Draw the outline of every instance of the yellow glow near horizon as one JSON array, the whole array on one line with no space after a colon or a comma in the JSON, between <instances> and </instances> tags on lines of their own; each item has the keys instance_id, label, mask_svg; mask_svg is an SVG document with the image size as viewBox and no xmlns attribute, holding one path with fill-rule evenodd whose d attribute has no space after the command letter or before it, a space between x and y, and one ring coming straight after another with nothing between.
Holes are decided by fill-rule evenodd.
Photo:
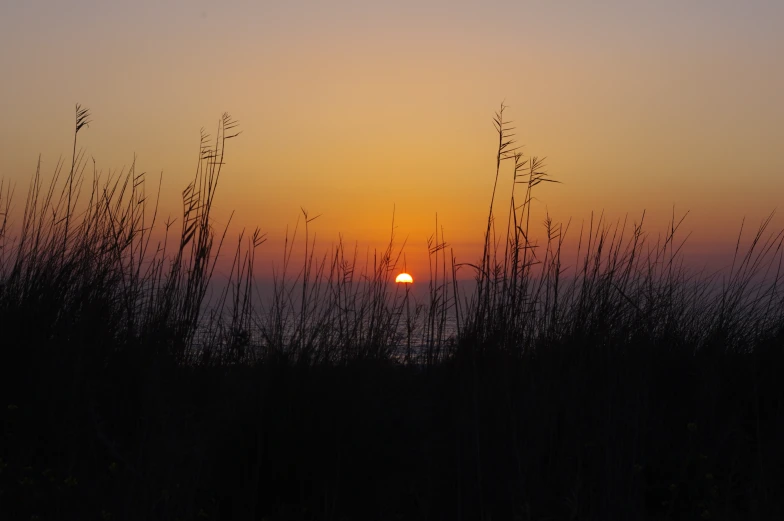
<instances>
[{"instance_id":1,"label":"yellow glow near horizon","mask_svg":"<svg viewBox=\"0 0 784 521\"><path fill-rule=\"evenodd\" d=\"M410 274L406 273L401 273L396 277L395 282L398 283L405 283L409 284L413 283L413 278Z\"/></svg>"}]
</instances>

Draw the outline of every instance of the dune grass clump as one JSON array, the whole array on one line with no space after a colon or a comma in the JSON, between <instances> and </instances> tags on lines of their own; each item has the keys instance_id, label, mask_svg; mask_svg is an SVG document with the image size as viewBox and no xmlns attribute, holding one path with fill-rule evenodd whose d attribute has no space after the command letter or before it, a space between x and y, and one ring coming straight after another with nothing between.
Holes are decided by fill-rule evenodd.
<instances>
[{"instance_id":1,"label":"dune grass clump","mask_svg":"<svg viewBox=\"0 0 784 521\"><path fill-rule=\"evenodd\" d=\"M628 221L609 223L601 216L580 227L576 263L569 265L562 251L570 223L556 223L547 215L542 234L537 234L530 223L534 188L541 184L558 182L543 171L543 160L536 157L524 159L516 145L502 105L494 120L499 138L496 175L481 262L474 266L478 287L465 317L466 331L477 342L519 357L541 345L577 336L611 336L622 342L671 340L694 352L710 348L751 351L758 342L781 334L784 307L781 266L784 230L769 232L772 214L760 225L744 253L740 250L741 234L738 238L731 266L725 272L705 273L688 266L680 253L685 241L677 237L685 217L671 221L665 234L652 240L643 228L644 216L629 227ZM513 163L511 197L505 223L495 218L493 204L503 161Z\"/></svg>"},{"instance_id":2,"label":"dune grass clump","mask_svg":"<svg viewBox=\"0 0 784 521\"><path fill-rule=\"evenodd\" d=\"M103 176L76 145L92 116L77 105L72 159L59 162L48 184L38 166L18 217L15 213L13 185L0 184L0 397L0 517L16 519L773 519L784 514L784 452L779 442L784 436L784 301L780 287L783 232L770 231L771 217L762 222L743 252L739 235L731 266L713 274L693 270L682 256L681 219L674 216L665 235L651 238L640 221L607 223L602 215L581 226L574 263L563 253L571 225L545 218L542 229L532 221L534 192L550 182L542 159L524 157L515 144L503 104L494 118L499 141L482 257L474 263L458 263L439 222L428 242L430 277L424 298L392 284L405 248L392 232L386 249L364 254L340 241L320 256L311 230L316 217L305 212L287 242L268 299L258 293L255 253L266 241L260 229L238 235L226 283L218 287L213 278L229 229L216 230L211 216L229 140L238 135L237 122L224 113L213 139L202 131L194 179L182 192L182 216L160 222L157 189L148 189L148 176L134 169ZM500 184L512 184L509 204L495 200ZM475 275L472 291L460 282L467 269ZM292 258L297 240L305 246L302 260Z\"/></svg>"}]
</instances>

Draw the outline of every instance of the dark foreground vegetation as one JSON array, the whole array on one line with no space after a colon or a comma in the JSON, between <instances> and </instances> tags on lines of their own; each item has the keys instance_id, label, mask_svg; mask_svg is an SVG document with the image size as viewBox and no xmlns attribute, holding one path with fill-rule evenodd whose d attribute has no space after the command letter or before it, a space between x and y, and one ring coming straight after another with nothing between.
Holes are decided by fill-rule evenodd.
<instances>
[{"instance_id":1,"label":"dark foreground vegetation","mask_svg":"<svg viewBox=\"0 0 784 521\"><path fill-rule=\"evenodd\" d=\"M568 226L545 221L543 240L529 240L531 190L548 179L536 158L524 159L511 142L503 108L496 116L499 144L496 183L515 183L505 220L495 219L491 201L483 259L474 265L457 265L440 229L430 240L431 270L428 298L417 302L391 283L400 254L393 239L365 265L339 244L324 258L315 257L305 214L302 233L308 250L297 268L288 253L271 298L261 303L254 293L254 252L264 240L258 230L229 247L209 219L227 140L236 134L234 121L224 115L213 142L203 135L196 178L183 192L184 212L176 222L161 221L145 176L134 171L102 178L77 150L76 139L90 115L77 107L73 161L59 165L50 183L37 171L17 220L12 219L12 186L2 184L0 237L0 519L157 520L225 519L382 520L546 520L784 519L784 303L781 290L782 235L763 223L725 272L713 275L691 271L682 263L675 219L667 235L655 240L645 235L641 224L591 222L579 231L580 252L577 264L560 258ZM210 281L221 249L234 252L231 284L212 295ZM455 280L459 269L476 273L476 291L464 296ZM158 241L155 230L164 227L167 239Z\"/></svg>"}]
</instances>

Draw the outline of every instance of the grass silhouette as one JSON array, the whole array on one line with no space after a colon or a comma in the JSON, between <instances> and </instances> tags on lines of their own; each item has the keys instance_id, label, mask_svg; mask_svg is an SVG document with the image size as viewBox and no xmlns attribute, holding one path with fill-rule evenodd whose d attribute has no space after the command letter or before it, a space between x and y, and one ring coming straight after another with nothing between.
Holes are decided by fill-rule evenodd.
<instances>
[{"instance_id":1,"label":"grass silhouette","mask_svg":"<svg viewBox=\"0 0 784 521\"><path fill-rule=\"evenodd\" d=\"M770 232L770 217L761 224L744 253L739 236L731 269L722 275L694 272L684 261L678 232L683 219L673 218L666 236L651 240L640 223L608 223L600 216L580 230L578 260L572 268L561 253L570 226L545 219L542 244L534 239L530 212L535 188L549 179L539 158L525 158L516 147L503 104L496 116L497 166L482 255L478 263L458 264L438 222L428 243L431 271L427 297L420 303L391 283L405 250L392 233L387 247L363 261L341 242L319 258L308 225L316 218L302 210L305 252L300 264L292 257L297 229L286 240L282 269L275 273L271 299L261 300L256 293L255 252L266 239L259 229L238 236L227 285L211 298L209 289L229 229L216 230L211 215L228 141L239 134L236 121L224 113L213 140L202 130L196 175L183 192L182 219L159 223L157 195L133 166L126 173L102 178L77 147L79 134L91 120L90 112L77 104L71 167L60 162L47 186L38 165L17 226L12 219L13 187L0 183L0 312L1 350L0 514L5 519L770 519L784 515L784 384L784 299L780 290L783 232ZM508 164L513 188L505 223L495 217L496 191ZM475 290L465 295L456 275L467 268L476 274ZM164 240L152 238L162 226Z\"/></svg>"}]
</instances>

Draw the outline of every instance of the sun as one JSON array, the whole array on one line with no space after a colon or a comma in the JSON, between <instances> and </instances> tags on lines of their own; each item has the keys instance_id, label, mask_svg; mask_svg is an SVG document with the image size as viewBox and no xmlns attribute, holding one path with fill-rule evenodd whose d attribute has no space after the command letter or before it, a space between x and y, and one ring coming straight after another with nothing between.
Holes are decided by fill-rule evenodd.
<instances>
[{"instance_id":1,"label":"sun","mask_svg":"<svg viewBox=\"0 0 784 521\"><path fill-rule=\"evenodd\" d=\"M413 279L411 275L407 273L402 273L398 275L397 276L395 280L396 283L405 283L409 284L413 283Z\"/></svg>"}]
</instances>

